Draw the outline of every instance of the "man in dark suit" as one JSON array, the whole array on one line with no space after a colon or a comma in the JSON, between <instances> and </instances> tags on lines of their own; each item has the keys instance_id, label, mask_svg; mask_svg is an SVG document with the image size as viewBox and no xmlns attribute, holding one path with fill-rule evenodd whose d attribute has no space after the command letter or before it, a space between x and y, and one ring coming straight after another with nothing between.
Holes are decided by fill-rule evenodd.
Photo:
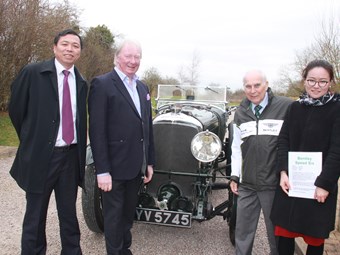
<instances>
[{"instance_id":1,"label":"man in dark suit","mask_svg":"<svg viewBox=\"0 0 340 255\"><path fill-rule=\"evenodd\" d=\"M86 97L87 99L88 86L74 64L81 54L82 42L81 37L74 31L69 29L63 31L56 35L53 48L55 57L47 61L29 64L22 69L12 85L9 109L9 114L20 141L19 147L10 173L17 183L26 193L26 211L23 223L22 242L22 255L46 254L46 236L45 231L46 219L50 195L54 190L60 224L60 232L62 249L61 254L70 255L82 254L80 246L80 232L76 212L76 202L78 186L82 181L84 177L87 130Z\"/></svg>"},{"instance_id":2,"label":"man in dark suit","mask_svg":"<svg viewBox=\"0 0 340 255\"><path fill-rule=\"evenodd\" d=\"M117 48L115 56L115 67L113 71L97 77L92 80L89 96L90 140L97 174L98 186L102 191L104 226L107 253L111 255L132 254L129 248L132 241L131 233L138 196L137 194L143 177L145 183L150 181L153 173L154 153L152 123L151 100L147 86L137 79L136 73L139 67L142 54L140 45L136 41L126 40Z\"/></svg>"}]
</instances>

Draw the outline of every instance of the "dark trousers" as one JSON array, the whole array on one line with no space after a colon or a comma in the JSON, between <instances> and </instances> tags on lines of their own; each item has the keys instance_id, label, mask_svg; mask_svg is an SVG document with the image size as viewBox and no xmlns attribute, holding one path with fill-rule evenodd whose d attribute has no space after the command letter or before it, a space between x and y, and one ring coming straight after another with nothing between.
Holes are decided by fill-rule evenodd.
<instances>
[{"instance_id":1,"label":"dark trousers","mask_svg":"<svg viewBox=\"0 0 340 255\"><path fill-rule=\"evenodd\" d=\"M52 191L54 190L59 220L62 251L61 255L77 255L82 254L80 246L80 232L76 212L76 204L79 176L78 150L75 145L71 150L60 152L54 152L48 170L48 176L46 180L44 193L40 194L30 193L26 192L26 211L23 223L22 242L22 255L42 255L46 254L46 220L49 202Z\"/></svg>"},{"instance_id":2,"label":"dark trousers","mask_svg":"<svg viewBox=\"0 0 340 255\"><path fill-rule=\"evenodd\" d=\"M141 177L139 174L137 177L131 180L112 180L112 190L109 192L102 192L103 206L104 226L107 254L110 255L131 255L130 247L132 242L131 228L132 228L138 197L138 192L141 182Z\"/></svg>"},{"instance_id":3,"label":"dark trousers","mask_svg":"<svg viewBox=\"0 0 340 255\"><path fill-rule=\"evenodd\" d=\"M278 245L278 250L280 255L294 255L295 249L295 238L289 238L280 236L279 238ZM307 248L306 255L322 255L324 250L324 244L317 246L308 245Z\"/></svg>"}]
</instances>

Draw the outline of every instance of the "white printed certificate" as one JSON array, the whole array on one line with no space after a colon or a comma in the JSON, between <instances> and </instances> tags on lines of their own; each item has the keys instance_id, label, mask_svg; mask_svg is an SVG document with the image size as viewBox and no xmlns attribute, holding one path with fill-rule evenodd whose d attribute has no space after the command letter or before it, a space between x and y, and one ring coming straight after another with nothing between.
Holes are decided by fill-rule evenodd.
<instances>
[{"instance_id":1,"label":"white printed certificate","mask_svg":"<svg viewBox=\"0 0 340 255\"><path fill-rule=\"evenodd\" d=\"M317 177L321 173L322 165L322 152L289 152L288 159L288 163L289 181L291 189L289 191L289 196L296 197L314 199L315 187L314 183Z\"/></svg>"}]
</instances>

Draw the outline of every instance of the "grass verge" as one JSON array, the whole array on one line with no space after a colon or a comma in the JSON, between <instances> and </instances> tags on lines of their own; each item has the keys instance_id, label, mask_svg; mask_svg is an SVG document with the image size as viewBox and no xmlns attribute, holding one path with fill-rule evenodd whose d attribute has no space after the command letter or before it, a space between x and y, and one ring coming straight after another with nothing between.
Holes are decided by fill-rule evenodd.
<instances>
[{"instance_id":1,"label":"grass verge","mask_svg":"<svg viewBox=\"0 0 340 255\"><path fill-rule=\"evenodd\" d=\"M0 146L18 146L19 142L18 138L14 128L11 122L7 112L0 112Z\"/></svg>"}]
</instances>

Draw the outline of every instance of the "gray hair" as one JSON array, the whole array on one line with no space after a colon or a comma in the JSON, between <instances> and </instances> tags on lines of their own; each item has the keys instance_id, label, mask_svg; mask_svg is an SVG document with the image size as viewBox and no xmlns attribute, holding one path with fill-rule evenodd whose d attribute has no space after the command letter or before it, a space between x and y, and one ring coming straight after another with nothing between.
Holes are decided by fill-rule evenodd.
<instances>
[{"instance_id":1,"label":"gray hair","mask_svg":"<svg viewBox=\"0 0 340 255\"><path fill-rule=\"evenodd\" d=\"M141 57L142 57L142 49L140 43L138 41L131 39L124 39L123 41L119 43L115 52L114 59L114 64L117 65L116 60L121 51L124 46L129 44L134 45L139 49Z\"/></svg>"},{"instance_id":2,"label":"gray hair","mask_svg":"<svg viewBox=\"0 0 340 255\"><path fill-rule=\"evenodd\" d=\"M262 79L262 82L265 83L267 82L267 78L263 71L256 69L252 70L249 70L248 73L247 71L243 78L243 84L245 84L246 80L246 78L249 74L254 73L256 73L260 75Z\"/></svg>"}]
</instances>

